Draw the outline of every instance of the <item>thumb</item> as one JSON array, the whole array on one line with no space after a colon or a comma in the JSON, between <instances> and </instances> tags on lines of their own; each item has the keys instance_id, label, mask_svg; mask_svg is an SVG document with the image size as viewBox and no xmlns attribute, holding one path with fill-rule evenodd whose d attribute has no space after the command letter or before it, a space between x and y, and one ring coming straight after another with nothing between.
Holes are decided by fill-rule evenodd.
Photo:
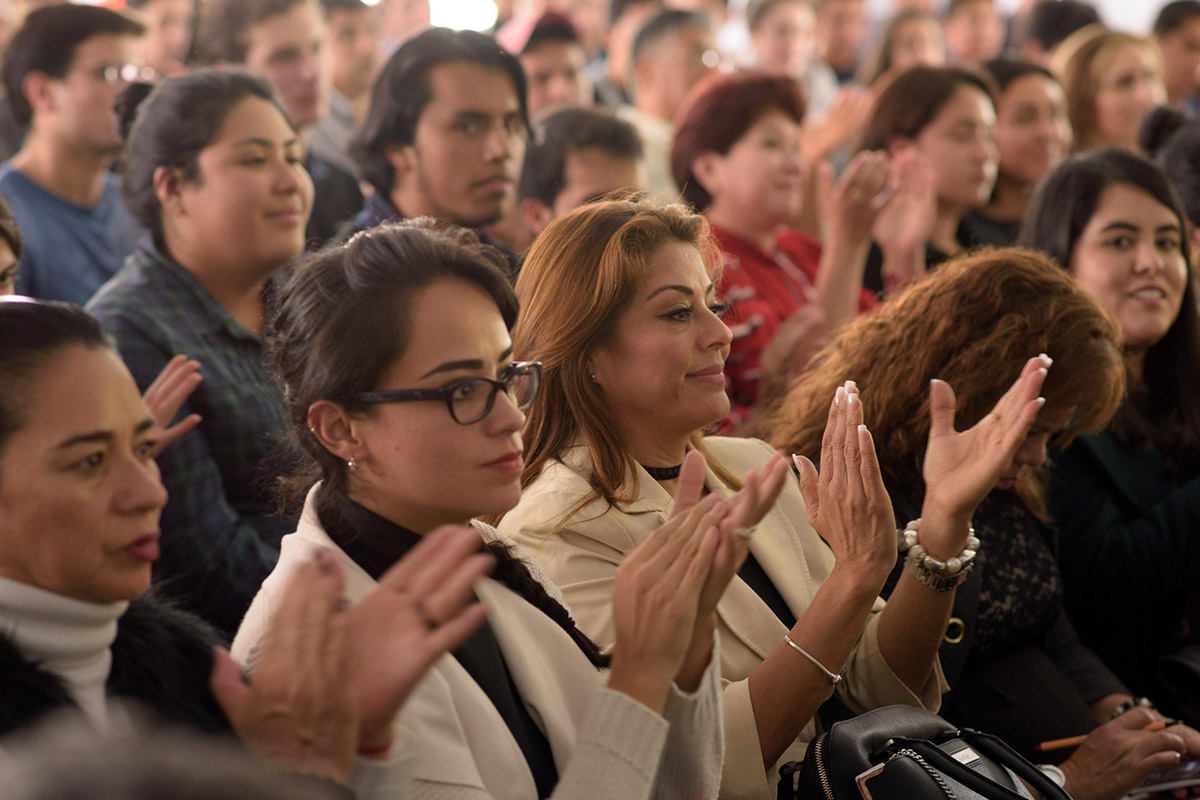
<instances>
[{"instance_id":1,"label":"thumb","mask_svg":"<svg viewBox=\"0 0 1200 800\"><path fill-rule=\"evenodd\" d=\"M686 512L700 500L706 475L705 466L705 460L702 454L696 450L690 450L685 456L680 473L675 502L668 518L673 518Z\"/></svg>"},{"instance_id":2,"label":"thumb","mask_svg":"<svg viewBox=\"0 0 1200 800\"><path fill-rule=\"evenodd\" d=\"M932 379L930 385L930 437L951 435L955 432L954 423L956 404L956 398L952 387L946 382L939 379Z\"/></svg>"},{"instance_id":3,"label":"thumb","mask_svg":"<svg viewBox=\"0 0 1200 800\"><path fill-rule=\"evenodd\" d=\"M250 694L250 688L243 678L241 670L224 647L215 646L213 650L213 666L210 678L210 688L218 703L231 723L235 721Z\"/></svg>"},{"instance_id":4,"label":"thumb","mask_svg":"<svg viewBox=\"0 0 1200 800\"><path fill-rule=\"evenodd\" d=\"M826 209L830 209L833 202L835 177L832 167L827 161L821 160L817 165L817 195L821 208Z\"/></svg>"},{"instance_id":5,"label":"thumb","mask_svg":"<svg viewBox=\"0 0 1200 800\"><path fill-rule=\"evenodd\" d=\"M810 521L818 514L819 506L818 477L817 469L810 459L805 456L793 454L792 459L799 472L799 482L802 495Z\"/></svg>"}]
</instances>

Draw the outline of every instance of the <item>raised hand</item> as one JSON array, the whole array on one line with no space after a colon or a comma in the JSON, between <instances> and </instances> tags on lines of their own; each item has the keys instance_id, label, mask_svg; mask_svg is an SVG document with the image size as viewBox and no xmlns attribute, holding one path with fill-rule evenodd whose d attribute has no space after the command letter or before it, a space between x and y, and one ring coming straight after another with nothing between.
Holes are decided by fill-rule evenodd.
<instances>
[{"instance_id":1,"label":"raised hand","mask_svg":"<svg viewBox=\"0 0 1200 800\"><path fill-rule=\"evenodd\" d=\"M478 552L482 541L478 533L466 526L446 526L433 531L380 578L379 585L351 610L351 653L357 670L356 681L360 722L359 747L369 751L385 750L392 737L392 720L415 685L442 654L456 647L486 619L484 606L470 602L476 582L494 567L492 555Z\"/></svg>"},{"instance_id":2,"label":"raised hand","mask_svg":"<svg viewBox=\"0 0 1200 800\"><path fill-rule=\"evenodd\" d=\"M901 287L921 276L924 270L924 247L930 236L936 213L936 192L932 169L923 155L914 148L907 148L894 156L891 163L889 195L874 220L871 235L883 254L883 268L886 286L890 289Z\"/></svg>"},{"instance_id":3,"label":"raised hand","mask_svg":"<svg viewBox=\"0 0 1200 800\"><path fill-rule=\"evenodd\" d=\"M1044 402L1039 393L1051 362L1047 356L1041 355L1028 360L1018 378L988 414L969 430L958 433L954 427L956 400L952 388L945 381L933 380L930 389L930 430L923 471L926 488L926 507L934 508L954 518L968 518L1011 464Z\"/></svg>"},{"instance_id":4,"label":"raised hand","mask_svg":"<svg viewBox=\"0 0 1200 800\"><path fill-rule=\"evenodd\" d=\"M881 584L894 564L897 552L894 516L888 494L884 486L872 437L864 424L861 404L856 387L851 380L837 388L822 441L820 473L807 457L793 456L800 475L800 483L810 523L832 549L839 566L862 571Z\"/></svg>"},{"instance_id":5,"label":"raised hand","mask_svg":"<svg viewBox=\"0 0 1200 800\"><path fill-rule=\"evenodd\" d=\"M839 91L824 118L818 123L805 126L801 136L805 158L812 164L828 157L834 150L858 136L867 120L873 100L871 92L867 89L854 86L848 86Z\"/></svg>"},{"instance_id":6,"label":"raised hand","mask_svg":"<svg viewBox=\"0 0 1200 800\"><path fill-rule=\"evenodd\" d=\"M660 713L665 706L672 680L678 675L695 637L700 597L707 583L722 534L717 526L728 510L716 495L710 495L669 520L648 536L628 554L617 570L613 596L613 610L616 633L609 687L627 694Z\"/></svg>"},{"instance_id":7,"label":"raised hand","mask_svg":"<svg viewBox=\"0 0 1200 800\"><path fill-rule=\"evenodd\" d=\"M265 634L252 677L246 682L225 649L216 648L210 687L234 729L250 751L266 763L278 769L313 774L347 784L353 764L358 740L358 717L348 642L349 619L342 602L344 584L341 570L332 558L326 554L300 567L284 591L280 605Z\"/></svg>"},{"instance_id":8,"label":"raised hand","mask_svg":"<svg viewBox=\"0 0 1200 800\"><path fill-rule=\"evenodd\" d=\"M157 434L152 456L156 456L169 445L197 426L201 420L200 414L191 414L174 425L170 424L178 410L202 380L199 363L181 354L173 357L146 390L142 398L155 424Z\"/></svg>"},{"instance_id":9,"label":"raised hand","mask_svg":"<svg viewBox=\"0 0 1200 800\"><path fill-rule=\"evenodd\" d=\"M866 241L870 237L876 218L889 199L891 178L891 160L886 153L874 151L861 151L853 157L835 185L832 168L826 163L818 165L818 196L821 207L827 215L831 238L840 235L857 243Z\"/></svg>"}]
</instances>

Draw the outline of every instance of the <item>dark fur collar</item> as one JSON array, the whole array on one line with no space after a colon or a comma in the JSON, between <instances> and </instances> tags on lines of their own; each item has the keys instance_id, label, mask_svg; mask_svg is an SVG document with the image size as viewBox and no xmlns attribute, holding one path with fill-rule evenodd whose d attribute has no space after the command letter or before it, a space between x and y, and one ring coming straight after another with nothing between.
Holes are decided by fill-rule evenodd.
<instances>
[{"instance_id":1,"label":"dark fur collar","mask_svg":"<svg viewBox=\"0 0 1200 800\"><path fill-rule=\"evenodd\" d=\"M152 710L160 719L204 732L229 732L229 724L209 690L209 678L213 662L212 647L220 642L214 630L201 620L151 595L133 601L118 623L118 633L112 648L113 662L107 685L109 695L138 703ZM12 641L0 635L0 736L26 726L48 711L75 705L60 679L22 656Z\"/></svg>"}]
</instances>

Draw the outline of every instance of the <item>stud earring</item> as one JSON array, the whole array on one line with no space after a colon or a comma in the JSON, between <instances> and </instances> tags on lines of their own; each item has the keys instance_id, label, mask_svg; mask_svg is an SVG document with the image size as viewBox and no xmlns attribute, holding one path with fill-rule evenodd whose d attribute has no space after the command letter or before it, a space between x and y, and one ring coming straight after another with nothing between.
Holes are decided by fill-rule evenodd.
<instances>
[{"instance_id":1,"label":"stud earring","mask_svg":"<svg viewBox=\"0 0 1200 800\"><path fill-rule=\"evenodd\" d=\"M590 373L589 376L590 380L594 382L598 379L595 373Z\"/></svg>"},{"instance_id":2,"label":"stud earring","mask_svg":"<svg viewBox=\"0 0 1200 800\"><path fill-rule=\"evenodd\" d=\"M359 466L356 458L352 457L347 461L347 467L350 472L356 472Z\"/></svg>"}]
</instances>

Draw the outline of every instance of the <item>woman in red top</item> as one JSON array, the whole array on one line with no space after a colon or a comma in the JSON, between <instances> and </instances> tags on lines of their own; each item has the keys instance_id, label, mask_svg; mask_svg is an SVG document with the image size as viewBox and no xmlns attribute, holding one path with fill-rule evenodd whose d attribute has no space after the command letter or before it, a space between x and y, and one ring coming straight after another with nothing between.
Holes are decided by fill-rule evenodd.
<instances>
[{"instance_id":1,"label":"woman in red top","mask_svg":"<svg viewBox=\"0 0 1200 800\"><path fill-rule=\"evenodd\" d=\"M831 334L859 312L875 306L876 298L862 287L863 268L872 236L915 236L920 239L932 209L932 187L923 163L912 156L893 162L883 153L861 153L851 161L836 186L827 165L821 165L822 205L828 224L824 243L786 226L799 214L806 168L800 150L800 128L805 109L801 88L793 79L754 71L720 76L698 88L680 117L672 150L672 171L685 199L706 215L726 257L720 291L730 310L728 322L735 338L725 369L732 410L720 426L722 432L750 433L758 411L783 389Z\"/></svg>"}]
</instances>

